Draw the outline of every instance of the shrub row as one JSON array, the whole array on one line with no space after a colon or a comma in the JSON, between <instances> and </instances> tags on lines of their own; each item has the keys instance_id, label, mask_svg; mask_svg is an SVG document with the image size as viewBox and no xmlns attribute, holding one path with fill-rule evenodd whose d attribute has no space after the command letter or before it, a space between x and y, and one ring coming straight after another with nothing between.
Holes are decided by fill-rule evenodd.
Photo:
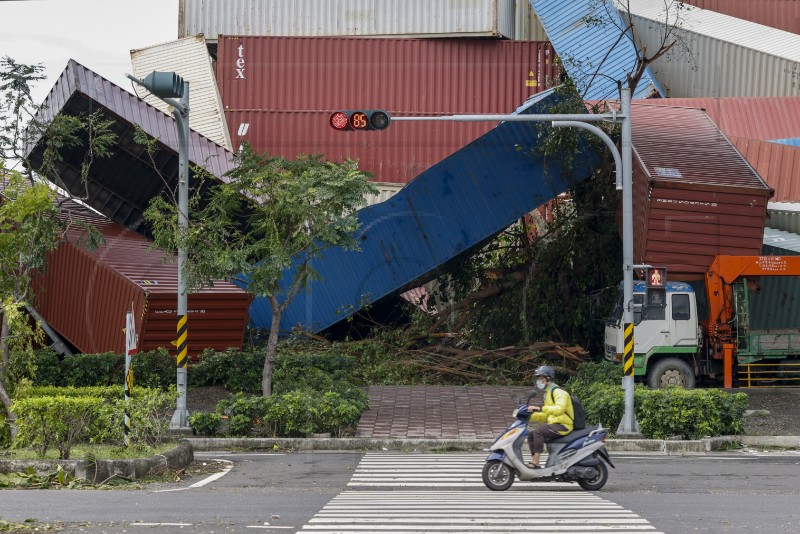
<instances>
[{"instance_id":1,"label":"shrub row","mask_svg":"<svg viewBox=\"0 0 800 534\"><path fill-rule=\"evenodd\" d=\"M196 413L189 416L190 424L198 434L209 436L225 435L236 436L298 437L311 433L330 433L335 436L341 436L356 424L363 410L367 408L366 396L362 391L360 395L352 394L349 398L335 391L320 392L306 389L277 394L268 397L248 396L240 393L218 403L216 411L212 413Z\"/></svg>"},{"instance_id":2,"label":"shrub row","mask_svg":"<svg viewBox=\"0 0 800 534\"><path fill-rule=\"evenodd\" d=\"M50 395L52 388L29 388L22 397L15 399L11 410L16 414L18 431L12 446L32 448L41 458L52 448L58 449L60 458L69 459L70 449L77 443L123 444L124 432L123 424L126 407L130 413L131 421L130 441L135 444L148 445L160 444L167 433L170 420L169 410L178 398L174 386L167 390L139 388L134 394L127 406L124 399L109 388L64 388L65 394Z\"/></svg>"},{"instance_id":3,"label":"shrub row","mask_svg":"<svg viewBox=\"0 0 800 534\"><path fill-rule=\"evenodd\" d=\"M57 354L51 350L41 350L36 353L36 372L32 382L38 386L83 387L122 385L124 378L125 355L110 353L96 354L80 354L59 358ZM134 379L135 386L147 388L165 388L176 383L176 360L164 348L138 354L133 357Z\"/></svg>"},{"instance_id":4,"label":"shrub row","mask_svg":"<svg viewBox=\"0 0 800 534\"><path fill-rule=\"evenodd\" d=\"M635 415L643 435L648 438L659 439L679 438L684 439L698 439L706 436L733 435L743 433L743 419L748 397L745 393L728 393L718 389L705 389L685 390L681 388L650 389L642 385L636 385L634 392ZM620 366L609 362L582 364L574 378L565 383L565 388L579 397L586 412L587 424L601 424L612 431L616 430L624 414L624 392L621 387L622 372Z\"/></svg>"}]
</instances>

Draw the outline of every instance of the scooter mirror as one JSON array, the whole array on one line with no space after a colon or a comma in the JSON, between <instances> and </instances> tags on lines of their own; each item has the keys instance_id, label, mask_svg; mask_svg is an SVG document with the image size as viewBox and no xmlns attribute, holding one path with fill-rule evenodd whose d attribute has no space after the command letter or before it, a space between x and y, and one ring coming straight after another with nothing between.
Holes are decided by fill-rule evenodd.
<instances>
[{"instance_id":1,"label":"scooter mirror","mask_svg":"<svg viewBox=\"0 0 800 534\"><path fill-rule=\"evenodd\" d=\"M526 402L527 405L531 405L532 403L531 401L539 396L539 392L537 390L533 390L528 393L528 394Z\"/></svg>"}]
</instances>

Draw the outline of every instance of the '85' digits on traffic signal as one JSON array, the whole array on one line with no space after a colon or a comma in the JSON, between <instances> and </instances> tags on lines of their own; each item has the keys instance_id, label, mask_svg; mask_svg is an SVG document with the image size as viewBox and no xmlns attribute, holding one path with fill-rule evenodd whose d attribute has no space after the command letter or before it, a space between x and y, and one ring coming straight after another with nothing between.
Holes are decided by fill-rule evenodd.
<instances>
[{"instance_id":1,"label":"'85' digits on traffic signal","mask_svg":"<svg viewBox=\"0 0 800 534\"><path fill-rule=\"evenodd\" d=\"M331 126L334 130L343 131L359 130L363 131L370 130L381 130L385 129L389 126L391 119L388 113L382 110L345 110L334 112L330 117L329 121Z\"/></svg>"}]
</instances>

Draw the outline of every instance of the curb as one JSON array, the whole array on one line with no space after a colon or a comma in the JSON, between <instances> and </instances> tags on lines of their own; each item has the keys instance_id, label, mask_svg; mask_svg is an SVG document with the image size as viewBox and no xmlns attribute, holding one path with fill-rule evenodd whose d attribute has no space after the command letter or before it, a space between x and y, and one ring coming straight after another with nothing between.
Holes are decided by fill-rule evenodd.
<instances>
[{"instance_id":1,"label":"curb","mask_svg":"<svg viewBox=\"0 0 800 534\"><path fill-rule=\"evenodd\" d=\"M193 449L191 443L184 439L179 443L177 447L162 454L144 458L111 460L98 460L93 464L84 460L0 460L0 473L24 472L29 468L33 468L35 473L43 476L53 473L60 466L63 471L79 479L83 478L95 484L100 484L115 476L120 476L134 480L140 479L152 475L164 473L167 469L183 469L194 461Z\"/></svg>"},{"instance_id":2,"label":"curb","mask_svg":"<svg viewBox=\"0 0 800 534\"><path fill-rule=\"evenodd\" d=\"M215 438L196 437L187 439L195 451L252 450L341 451L345 450L360 451L373 451L378 450L411 452L481 451L490 447L493 441L489 440L454 439L450 440L440 439L358 438ZM721 450L728 450L736 444L763 446L774 446L800 449L800 437L794 436L775 437L769 436L722 436L697 440L614 439L607 439L607 447L610 452L648 452L677 455L691 453L703 453Z\"/></svg>"}]
</instances>

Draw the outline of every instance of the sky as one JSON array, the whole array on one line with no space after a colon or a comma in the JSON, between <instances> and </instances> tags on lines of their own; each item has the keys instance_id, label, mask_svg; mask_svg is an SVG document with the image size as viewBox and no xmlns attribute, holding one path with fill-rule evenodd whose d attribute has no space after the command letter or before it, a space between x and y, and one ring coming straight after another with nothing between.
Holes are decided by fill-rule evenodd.
<instances>
[{"instance_id":1,"label":"sky","mask_svg":"<svg viewBox=\"0 0 800 534\"><path fill-rule=\"evenodd\" d=\"M0 57L8 56L18 63L43 64L47 78L33 87L33 96L37 103L42 102L69 61L73 59L132 93L131 83L124 74L133 72L130 60L130 51L178 39L178 0L0 0Z\"/></svg>"}]
</instances>

